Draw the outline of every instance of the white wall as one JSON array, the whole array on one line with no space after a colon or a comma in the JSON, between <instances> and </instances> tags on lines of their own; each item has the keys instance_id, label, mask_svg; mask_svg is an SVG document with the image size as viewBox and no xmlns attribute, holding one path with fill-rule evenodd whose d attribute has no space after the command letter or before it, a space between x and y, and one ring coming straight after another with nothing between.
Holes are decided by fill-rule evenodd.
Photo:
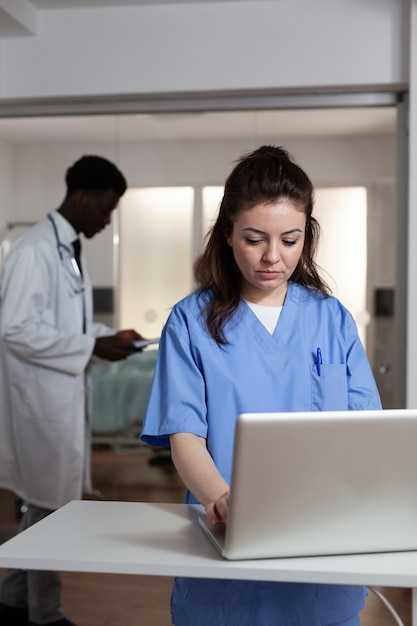
<instances>
[{"instance_id":1,"label":"white wall","mask_svg":"<svg viewBox=\"0 0 417 626\"><path fill-rule=\"evenodd\" d=\"M0 187L1 191L0 208L0 229L7 223L11 221L13 215L15 214L14 209L15 208L14 201L16 187L14 181L14 150L7 144L0 141Z\"/></svg>"},{"instance_id":2,"label":"white wall","mask_svg":"<svg viewBox=\"0 0 417 626\"><path fill-rule=\"evenodd\" d=\"M239 2L207 2L149 5L137 7L61 9L39 11L36 36L2 38L1 45L0 99L117 94L136 94L304 88L351 86L388 85L407 82L407 65L402 53L404 13L408 0L256 0Z\"/></svg>"},{"instance_id":3,"label":"white wall","mask_svg":"<svg viewBox=\"0 0 417 626\"><path fill-rule=\"evenodd\" d=\"M338 139L293 139L280 136L258 137L246 140L139 142L104 142L85 143L79 142L24 144L15 147L15 161L13 169L16 183L13 187L15 194L14 213L21 218L26 217L28 212L36 219L44 215L45 207L56 206L62 199L64 192L64 176L66 168L84 153L99 154L115 161L127 178L130 187L168 185L211 185L222 184L238 156L264 142L284 145L309 173L315 185L360 185L395 177L395 142L393 137L346 137Z\"/></svg>"},{"instance_id":4,"label":"white wall","mask_svg":"<svg viewBox=\"0 0 417 626\"><path fill-rule=\"evenodd\" d=\"M16 146L13 173L14 182L11 190L13 211L8 216L14 220L35 221L44 217L47 212L60 204L64 195L64 176L67 167L86 152L105 156L115 161L126 176L130 187L201 185L222 185L238 156L254 147L254 141L214 141L198 142L181 142L109 143L84 144L80 143L27 145ZM345 138L338 140L292 140L275 137L258 137L256 146L265 141L280 143L286 146L309 174L316 187L362 185L370 188L387 181L394 185L395 177L395 145L392 137L374 139L368 138ZM113 284L112 231L108 229L85 246L90 273L96 286L107 286ZM0 180L3 173L0 167Z\"/></svg>"}]
</instances>

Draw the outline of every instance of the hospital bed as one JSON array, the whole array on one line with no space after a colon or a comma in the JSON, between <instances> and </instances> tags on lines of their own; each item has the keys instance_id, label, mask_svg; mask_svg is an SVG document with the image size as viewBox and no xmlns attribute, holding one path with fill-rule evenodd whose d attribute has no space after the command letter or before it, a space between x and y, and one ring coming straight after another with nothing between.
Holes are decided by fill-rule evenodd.
<instances>
[{"instance_id":1,"label":"hospital bed","mask_svg":"<svg viewBox=\"0 0 417 626\"><path fill-rule=\"evenodd\" d=\"M92 445L104 444L120 451L126 448L136 447L139 451L156 453L153 449L141 442L139 436L149 396L158 350L154 348L148 348L130 356L125 360L109 363L95 363L91 368L92 400Z\"/></svg>"}]
</instances>

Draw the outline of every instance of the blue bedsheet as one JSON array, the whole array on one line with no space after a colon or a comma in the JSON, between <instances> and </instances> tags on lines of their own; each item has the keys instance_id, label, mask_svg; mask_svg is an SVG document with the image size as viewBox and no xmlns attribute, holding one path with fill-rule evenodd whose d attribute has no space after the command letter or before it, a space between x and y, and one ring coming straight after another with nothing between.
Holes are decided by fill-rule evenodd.
<instances>
[{"instance_id":1,"label":"blue bedsheet","mask_svg":"<svg viewBox=\"0 0 417 626\"><path fill-rule=\"evenodd\" d=\"M158 350L154 349L149 349L136 353L124 360L112 363L103 363L94 364L91 370L92 382L92 409L93 419L92 424L93 434L109 434L121 432L136 424L140 426L144 417L150 391Z\"/></svg>"}]
</instances>

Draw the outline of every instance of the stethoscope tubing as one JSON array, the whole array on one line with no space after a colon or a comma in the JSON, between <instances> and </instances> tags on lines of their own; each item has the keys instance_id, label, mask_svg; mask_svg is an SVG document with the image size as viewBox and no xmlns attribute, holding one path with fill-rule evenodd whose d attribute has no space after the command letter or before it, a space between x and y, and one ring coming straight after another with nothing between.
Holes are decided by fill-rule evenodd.
<instances>
[{"instance_id":1,"label":"stethoscope tubing","mask_svg":"<svg viewBox=\"0 0 417 626\"><path fill-rule=\"evenodd\" d=\"M68 253L70 262L77 281L81 284L81 289L74 289L74 294L82 293L83 311L83 333L86 333L86 311L84 279L76 260L72 249L61 242L57 226L51 214L48 214L47 216L52 226L54 232L58 254L62 264L65 260L62 251L63 249Z\"/></svg>"},{"instance_id":2,"label":"stethoscope tubing","mask_svg":"<svg viewBox=\"0 0 417 626\"><path fill-rule=\"evenodd\" d=\"M52 225L56 241L57 249L61 262L65 260L61 250L65 250L68 254L69 258L75 274L80 281L83 282L83 278L79 267L76 260L72 249L68 246L63 243L60 239L58 229L54 219L51 214L48 214L48 218Z\"/></svg>"}]
</instances>

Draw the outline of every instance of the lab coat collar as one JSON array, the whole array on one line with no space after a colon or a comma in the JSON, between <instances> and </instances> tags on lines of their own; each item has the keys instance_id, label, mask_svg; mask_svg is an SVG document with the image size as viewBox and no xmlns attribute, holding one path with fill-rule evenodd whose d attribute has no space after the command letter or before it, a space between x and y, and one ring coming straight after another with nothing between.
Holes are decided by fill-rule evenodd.
<instances>
[{"instance_id":1,"label":"lab coat collar","mask_svg":"<svg viewBox=\"0 0 417 626\"><path fill-rule=\"evenodd\" d=\"M55 210L50 213L56 225L61 243L65 245L72 244L73 240L78 238L78 234L73 227L61 214L58 210Z\"/></svg>"}]
</instances>

